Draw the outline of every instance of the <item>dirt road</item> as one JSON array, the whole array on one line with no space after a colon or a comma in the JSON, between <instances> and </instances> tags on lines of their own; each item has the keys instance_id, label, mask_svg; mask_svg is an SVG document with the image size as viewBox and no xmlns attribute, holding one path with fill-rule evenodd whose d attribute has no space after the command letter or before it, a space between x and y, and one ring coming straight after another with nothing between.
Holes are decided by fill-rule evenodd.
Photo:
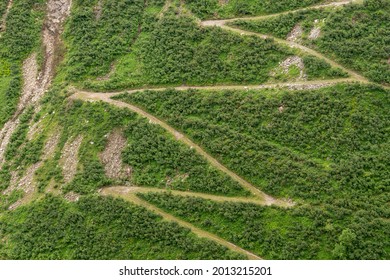
<instances>
[{"instance_id":1,"label":"dirt road","mask_svg":"<svg viewBox=\"0 0 390 280\"><path fill-rule=\"evenodd\" d=\"M116 197L120 197L128 201L141 206L161 216L165 219L169 221L175 222L181 226L189 229L199 237L209 239L240 254L244 254L248 259L257 260L261 259L260 257L220 237L206 231L200 229L191 224L180 219L172 215L167 213L159 208L141 199L131 192L126 194L119 194L111 189L103 189L101 192L102 195L108 195Z\"/></svg>"},{"instance_id":2,"label":"dirt road","mask_svg":"<svg viewBox=\"0 0 390 280\"><path fill-rule=\"evenodd\" d=\"M213 166L226 174L246 189L251 192L252 195L263 201L267 205L292 206L292 204L288 202L278 200L262 192L257 188L241 177L223 165L199 146L186 136L169 125L165 122L136 106L121 101L110 99L116 94L107 94L84 92L80 91L71 96L72 99L79 99L87 101L101 101L109 103L120 108L126 108L148 119L153 123L159 125L172 135L179 141L194 149L208 161Z\"/></svg>"},{"instance_id":3,"label":"dirt road","mask_svg":"<svg viewBox=\"0 0 390 280\"><path fill-rule=\"evenodd\" d=\"M353 80L358 81L364 83L369 83L368 79L359 74L358 73L343 66L333 60L318 52L312 49L294 42L281 39L275 37L270 35L261 34L254 32L243 30L239 28L230 26L226 24L239 20L260 20L278 16L289 13L294 12L325 8L326 7L332 7L345 5L354 2L358 2L355 0L351 0L349 1L340 1L329 3L330 4L318 5L304 8L293 11L289 11L270 15L253 17L236 18L220 20L214 20L202 21L200 24L203 26L215 26L220 27L226 30L248 36L255 36L264 39L270 38L279 44L293 48L299 49L307 53L317 57L325 61L334 67L339 68L348 73Z\"/></svg>"}]
</instances>

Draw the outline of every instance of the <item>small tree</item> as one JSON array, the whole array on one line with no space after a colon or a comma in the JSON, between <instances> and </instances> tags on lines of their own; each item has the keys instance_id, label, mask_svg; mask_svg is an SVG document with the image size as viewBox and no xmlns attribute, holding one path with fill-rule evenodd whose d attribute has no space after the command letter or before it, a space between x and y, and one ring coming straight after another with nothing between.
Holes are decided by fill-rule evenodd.
<instances>
[{"instance_id":1,"label":"small tree","mask_svg":"<svg viewBox=\"0 0 390 280\"><path fill-rule=\"evenodd\" d=\"M356 239L356 235L352 230L347 228L348 229L344 229L338 239L339 243L337 244L332 252L334 258L339 259L347 259L350 252L352 248L353 244Z\"/></svg>"}]
</instances>

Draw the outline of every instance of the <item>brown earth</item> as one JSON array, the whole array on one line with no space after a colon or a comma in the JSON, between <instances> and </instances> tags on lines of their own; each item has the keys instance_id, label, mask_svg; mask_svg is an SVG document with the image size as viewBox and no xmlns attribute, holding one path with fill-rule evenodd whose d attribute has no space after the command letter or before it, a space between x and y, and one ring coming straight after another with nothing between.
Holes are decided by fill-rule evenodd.
<instances>
[{"instance_id":1,"label":"brown earth","mask_svg":"<svg viewBox=\"0 0 390 280\"><path fill-rule=\"evenodd\" d=\"M64 197L67 201L72 202L77 202L79 200L80 196L80 195L73 192L70 192L66 194L65 193Z\"/></svg>"},{"instance_id":2,"label":"brown earth","mask_svg":"<svg viewBox=\"0 0 390 280\"><path fill-rule=\"evenodd\" d=\"M125 179L130 177L132 171L131 167L123 165L122 160L122 152L125 147L127 143L127 139L123 136L123 132L119 130L115 130L109 134L107 138L107 143L104 151L100 154L100 158L104 166L105 172L107 177L114 179Z\"/></svg>"},{"instance_id":3,"label":"brown earth","mask_svg":"<svg viewBox=\"0 0 390 280\"><path fill-rule=\"evenodd\" d=\"M287 36L287 41L298 42L300 41L303 33L303 29L302 28L298 23Z\"/></svg>"},{"instance_id":4,"label":"brown earth","mask_svg":"<svg viewBox=\"0 0 390 280\"><path fill-rule=\"evenodd\" d=\"M100 20L101 16L102 16L102 12L103 4L102 0L99 0L95 7L94 8L95 18L97 21Z\"/></svg>"},{"instance_id":5,"label":"brown earth","mask_svg":"<svg viewBox=\"0 0 390 280\"><path fill-rule=\"evenodd\" d=\"M310 32L308 39L309 38L311 40L316 40L321 34L321 28L319 27L314 27Z\"/></svg>"},{"instance_id":6,"label":"brown earth","mask_svg":"<svg viewBox=\"0 0 390 280\"><path fill-rule=\"evenodd\" d=\"M61 167L62 165L63 171L63 175L65 183L67 183L71 181L74 177L77 171L78 159L78 154L83 138L82 136L79 136L72 140L68 140L64 146L61 157L60 162Z\"/></svg>"},{"instance_id":7,"label":"brown earth","mask_svg":"<svg viewBox=\"0 0 390 280\"><path fill-rule=\"evenodd\" d=\"M280 63L278 68L282 68L281 69L284 74L287 74L292 66L294 66L298 67L300 72L298 77L297 80L306 80L307 77L306 76L304 72L304 63L302 59L298 56L292 56L290 57L289 57ZM275 76L275 72L274 72L270 74Z\"/></svg>"}]
</instances>

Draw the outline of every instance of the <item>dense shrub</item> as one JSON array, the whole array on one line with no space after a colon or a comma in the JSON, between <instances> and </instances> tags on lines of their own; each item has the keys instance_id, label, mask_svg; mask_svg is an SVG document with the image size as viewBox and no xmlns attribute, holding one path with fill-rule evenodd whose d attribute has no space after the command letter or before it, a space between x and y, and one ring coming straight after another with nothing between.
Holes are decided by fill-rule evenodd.
<instances>
[{"instance_id":1,"label":"dense shrub","mask_svg":"<svg viewBox=\"0 0 390 280\"><path fill-rule=\"evenodd\" d=\"M106 260L111 259L243 259L241 255L234 253L211 241L197 238L189 230L178 226L177 224L161 221L160 217L142 208L117 199L98 197L84 197L74 204L70 204L59 198L49 196L29 206L8 214L0 224L0 236L9 240L6 245L0 245L0 258L15 259L96 259Z\"/></svg>"},{"instance_id":2,"label":"dense shrub","mask_svg":"<svg viewBox=\"0 0 390 280\"><path fill-rule=\"evenodd\" d=\"M165 194L150 193L139 195L144 199L169 212L199 227L223 237L228 240L267 259L388 259L390 254L389 249L390 242L387 233L390 228L390 223L377 215L363 210L351 215L339 216L347 209L339 208L329 209L328 207L304 206L287 209L272 207L261 207L256 205L239 203L219 203L192 197L181 197Z\"/></svg>"}]
</instances>

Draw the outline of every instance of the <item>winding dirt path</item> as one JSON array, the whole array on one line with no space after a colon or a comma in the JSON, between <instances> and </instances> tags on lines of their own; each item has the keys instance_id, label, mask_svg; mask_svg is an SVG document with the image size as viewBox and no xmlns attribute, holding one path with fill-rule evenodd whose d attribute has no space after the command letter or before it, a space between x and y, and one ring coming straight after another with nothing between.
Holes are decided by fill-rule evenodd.
<instances>
[{"instance_id":1,"label":"winding dirt path","mask_svg":"<svg viewBox=\"0 0 390 280\"><path fill-rule=\"evenodd\" d=\"M260 38L265 39L269 38L282 45L289 47L298 49L317 57L325 61L334 67L339 68L348 73L353 80L358 81L364 83L370 83L370 81L366 78L354 71L346 68L340 64L330 59L324 55L312 49L294 42L274 37L275 36L261 34L254 32L244 30L234 27L229 26L222 24L224 25L217 25L224 29L237 33L241 35L251 36L255 36Z\"/></svg>"},{"instance_id":2,"label":"winding dirt path","mask_svg":"<svg viewBox=\"0 0 390 280\"><path fill-rule=\"evenodd\" d=\"M48 0L47 5L47 15L44 23L42 32L44 53L44 61L42 69L40 73L37 72L38 67L36 58L36 54L32 54L23 64L23 76L24 84L18 106L16 111L9 121L4 125L0 132L0 169L1 169L5 161L4 155L10 139L20 122L20 116L28 106L34 106L37 112L39 109L39 101L42 96L49 87L53 78L56 64L56 53L62 31L62 25L70 12L71 0Z\"/></svg>"},{"instance_id":3,"label":"winding dirt path","mask_svg":"<svg viewBox=\"0 0 390 280\"><path fill-rule=\"evenodd\" d=\"M344 1L336 1L329 3L312 6L301 8L295 10L291 10L283 12L272 14L258 16L242 17L231 18L227 19L213 20L207 20L202 22L202 25L207 26L221 26L229 22L232 22L238 20L259 20L266 19L279 16L282 15L304 11L311 10L320 9L330 7L334 7L341 6L349 4L353 2L359 2L359 0L348 0Z\"/></svg>"},{"instance_id":4,"label":"winding dirt path","mask_svg":"<svg viewBox=\"0 0 390 280\"><path fill-rule=\"evenodd\" d=\"M178 140L193 148L207 160L212 165L229 176L243 187L251 192L254 198L234 197L226 197L201 193L186 192L162 189L141 187L110 187L99 190L101 194L124 198L129 201L144 207L160 215L165 219L176 222L180 225L189 229L200 237L204 237L214 241L234 251L244 254L250 259L261 259L252 253L237 246L215 235L200 229L189 223L182 220L139 198L136 194L153 192L164 193L171 193L174 195L207 199L218 202L232 202L251 203L259 205L277 205L283 207L290 207L295 204L286 201L278 200L260 191L254 186L223 165L219 162L186 136L163 121L150 114L138 107L127 103L112 99L111 98L124 92L116 92L106 93L79 91L75 89L75 93L70 97L73 99L79 99L87 101L101 101L106 102L121 108L126 108L148 119L153 123L158 124L171 134ZM215 21L206 21L199 23L203 26L217 26L244 35L251 35L263 38L273 38L277 43L299 49L324 60L334 67L342 69L350 75L350 78L318 81L307 81L257 85L226 85L198 87L184 86L173 88L177 90L199 89L208 90L252 90L270 88L309 89L314 89L333 85L339 83L346 82L355 82L368 83L368 80L355 72L348 69L319 53L311 49L293 42L275 38L271 36L254 33L227 26L226 23L231 22L238 19L234 19ZM339 1L328 4L305 8L299 10L317 9L325 7L345 5L354 1ZM166 90L166 88L131 89L127 93L133 93L139 91L152 90L159 91ZM253 19L258 19L280 15L281 14L250 18Z\"/></svg>"},{"instance_id":5,"label":"winding dirt path","mask_svg":"<svg viewBox=\"0 0 390 280\"><path fill-rule=\"evenodd\" d=\"M147 187L136 187L116 186L112 186L114 187L109 187L101 189L101 193L108 194L119 196L126 196L131 194L144 193L144 194L149 193L161 193L172 194L176 196L189 197L195 197L213 201L218 202L226 202L247 203L254 204L262 206L271 206L263 200L259 200L258 198L244 197L230 197L203 193L184 191L157 188ZM279 206L285 207L287 205L283 204Z\"/></svg>"},{"instance_id":6,"label":"winding dirt path","mask_svg":"<svg viewBox=\"0 0 390 280\"><path fill-rule=\"evenodd\" d=\"M268 89L285 88L291 90L320 89L319 88L329 87L336 84L343 83L347 83L358 82L353 78L341 78L337 79L322 80L300 81L292 82L270 83L266 83L257 85L253 84L247 85L223 85L201 86L188 86L166 87L156 87L136 88L118 91L106 92L93 92L86 90L82 90L71 88L74 91L81 94L100 94L108 96L110 98L116 95L124 93L132 93L146 91L150 90L153 91L162 91L170 89L181 91L185 91L190 89L203 90L255 90Z\"/></svg>"},{"instance_id":7,"label":"winding dirt path","mask_svg":"<svg viewBox=\"0 0 390 280\"><path fill-rule=\"evenodd\" d=\"M291 206L294 204L284 201L278 200L266 194L258 189L250 183L223 165L199 146L186 136L158 118L150 114L138 107L131 104L116 100L110 98L118 94L106 94L86 92L79 91L70 97L73 99L79 99L87 101L101 101L106 102L120 108L126 108L148 119L153 123L159 125L172 135L179 141L194 149L208 161L213 166L226 174L241 185L243 187L249 191L256 197L267 205Z\"/></svg>"},{"instance_id":8,"label":"winding dirt path","mask_svg":"<svg viewBox=\"0 0 390 280\"><path fill-rule=\"evenodd\" d=\"M239 20L258 20L265 19L282 15L294 12L318 9L329 7L341 6L355 2L360 2L357 0L352 0L348 1L339 1L326 4L303 8L298 10L290 11L269 15L253 17L245 17L228 19L218 20L209 20L200 22L201 26L215 26L220 27L226 30L248 36L255 36L260 38L265 39L269 38L282 45L293 48L299 49L307 53L322 59L334 67L339 68L348 73L353 80L358 81L364 83L369 83L369 80L356 72L352 70L348 69L340 64L320 53L312 49L302 45L295 42L285 40L272 36L244 30L236 27L229 26L226 24Z\"/></svg>"},{"instance_id":9,"label":"winding dirt path","mask_svg":"<svg viewBox=\"0 0 390 280\"><path fill-rule=\"evenodd\" d=\"M255 260L260 260L260 257L220 237L211 233L200 229L196 227L190 223L184 221L178 218L143 200L138 197L133 193L130 192L126 194L119 194L109 189L101 190L101 195L106 195L123 198L128 201L143 207L161 216L166 220L178 223L181 226L189 229L199 237L209 239L229 249L238 253L246 255L248 259Z\"/></svg>"}]
</instances>

